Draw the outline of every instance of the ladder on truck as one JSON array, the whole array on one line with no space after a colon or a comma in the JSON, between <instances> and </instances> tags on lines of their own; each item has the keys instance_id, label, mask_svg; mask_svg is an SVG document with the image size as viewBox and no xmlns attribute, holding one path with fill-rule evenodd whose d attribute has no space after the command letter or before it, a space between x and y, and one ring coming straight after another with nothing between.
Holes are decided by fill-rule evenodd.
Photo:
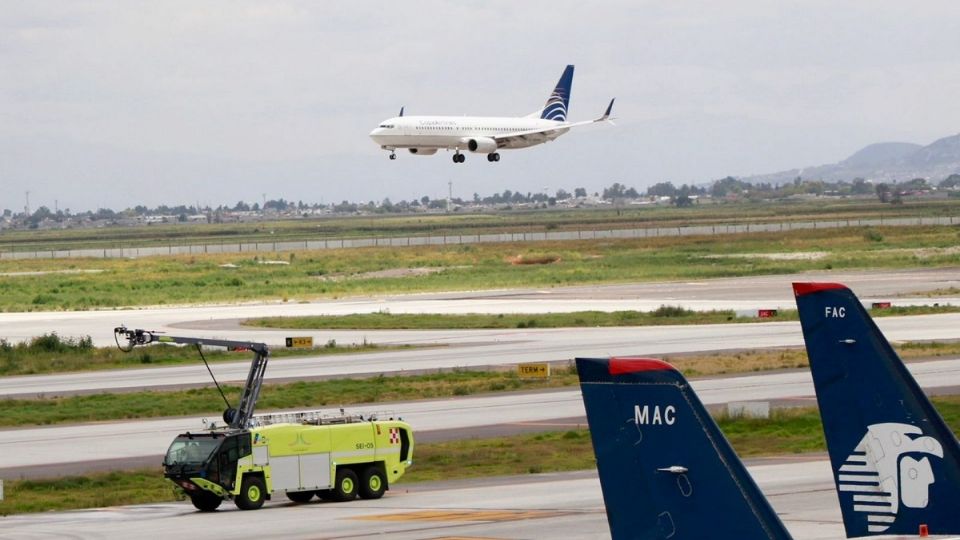
<instances>
[{"instance_id":1,"label":"ladder on truck","mask_svg":"<svg viewBox=\"0 0 960 540\"><path fill-rule=\"evenodd\" d=\"M195 345L227 406L223 418L229 427L238 429L250 427L254 422L254 411L260 393L269 356L269 349L265 343L166 335L160 332L138 329L129 329L123 326L114 329L115 339L119 348L127 353L135 347L155 343ZM238 406L234 408L229 404L204 357L202 351L203 346L225 347L230 350L251 350L254 354ZM120 344L126 341L126 346Z\"/></svg>"},{"instance_id":2,"label":"ladder on truck","mask_svg":"<svg viewBox=\"0 0 960 540\"><path fill-rule=\"evenodd\" d=\"M346 424L363 422L376 419L376 415L371 415L365 416L361 414L344 414L341 409L341 414L331 414L322 410L315 410L311 411L285 412L268 413L256 415L251 419L251 424L255 426L263 426L281 423L288 423L310 425L323 425Z\"/></svg>"}]
</instances>

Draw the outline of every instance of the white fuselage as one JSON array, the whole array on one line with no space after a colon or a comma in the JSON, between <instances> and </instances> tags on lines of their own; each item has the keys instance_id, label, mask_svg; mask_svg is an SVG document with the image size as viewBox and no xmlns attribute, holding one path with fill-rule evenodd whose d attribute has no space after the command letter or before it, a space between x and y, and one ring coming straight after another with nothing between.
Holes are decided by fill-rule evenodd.
<instances>
[{"instance_id":1,"label":"white fuselage","mask_svg":"<svg viewBox=\"0 0 960 540\"><path fill-rule=\"evenodd\" d=\"M475 151L488 153L500 149L523 148L551 141L569 130L563 126L567 123L537 118L499 117L405 116L386 120L370 133L370 137L384 149L413 148L430 151L440 149L469 150L470 140L496 143L495 149L479 149ZM516 134L505 141L496 138ZM536 132L537 130L552 129L548 132ZM527 131L535 131L529 134L523 134Z\"/></svg>"}]
</instances>

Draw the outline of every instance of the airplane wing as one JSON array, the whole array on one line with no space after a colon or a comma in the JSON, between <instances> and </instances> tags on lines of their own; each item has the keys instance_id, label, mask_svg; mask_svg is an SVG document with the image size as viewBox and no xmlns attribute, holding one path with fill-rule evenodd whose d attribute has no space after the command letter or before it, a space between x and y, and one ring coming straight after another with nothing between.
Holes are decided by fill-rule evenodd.
<instances>
[{"instance_id":1,"label":"airplane wing","mask_svg":"<svg viewBox=\"0 0 960 540\"><path fill-rule=\"evenodd\" d=\"M491 137L501 146L509 145L514 140L518 139L523 140L536 135L540 135L552 133L560 131L564 132L573 127L605 121L611 121L610 116L615 99L614 97L610 102L604 114L600 117L595 119L573 123L559 123L555 126L532 130L528 130L498 135Z\"/></svg>"}]
</instances>

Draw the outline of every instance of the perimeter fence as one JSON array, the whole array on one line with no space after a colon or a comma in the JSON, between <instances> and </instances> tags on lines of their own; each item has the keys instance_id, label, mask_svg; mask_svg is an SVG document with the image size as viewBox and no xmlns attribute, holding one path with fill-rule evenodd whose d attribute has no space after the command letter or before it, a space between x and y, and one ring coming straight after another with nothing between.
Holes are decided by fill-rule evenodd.
<instances>
[{"instance_id":1,"label":"perimeter fence","mask_svg":"<svg viewBox=\"0 0 960 540\"><path fill-rule=\"evenodd\" d=\"M339 238L262 242L211 243L182 245L96 248L32 251L0 251L0 260L79 258L132 258L175 255L265 253L372 247L399 247L547 241L567 241L601 239L617 239L711 235L719 235L870 226L944 226L960 224L960 217L941 217L878 218L767 223L700 225L668 227L589 230L437 235L394 237Z\"/></svg>"}]
</instances>

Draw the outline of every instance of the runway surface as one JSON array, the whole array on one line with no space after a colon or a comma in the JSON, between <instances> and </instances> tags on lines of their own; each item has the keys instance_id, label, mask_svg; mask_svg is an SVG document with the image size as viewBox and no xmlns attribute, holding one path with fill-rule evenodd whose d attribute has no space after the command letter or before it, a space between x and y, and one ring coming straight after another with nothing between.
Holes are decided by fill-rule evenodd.
<instances>
[{"instance_id":1,"label":"runway surface","mask_svg":"<svg viewBox=\"0 0 960 540\"><path fill-rule=\"evenodd\" d=\"M248 538L341 539L379 536L397 539L571 539L610 538L596 471L573 473L548 474L422 485L407 491L401 483L381 500L295 505L282 498L252 512L239 511L228 500L217 513L199 513L187 502L15 516L0 519L0 538L27 540L57 538L109 539L129 538L134 530L139 537L195 537L199 531L215 531L218 538ZM795 538L811 540L843 537L841 520L827 461L800 462L753 466L749 469Z\"/></svg>"}]
</instances>

